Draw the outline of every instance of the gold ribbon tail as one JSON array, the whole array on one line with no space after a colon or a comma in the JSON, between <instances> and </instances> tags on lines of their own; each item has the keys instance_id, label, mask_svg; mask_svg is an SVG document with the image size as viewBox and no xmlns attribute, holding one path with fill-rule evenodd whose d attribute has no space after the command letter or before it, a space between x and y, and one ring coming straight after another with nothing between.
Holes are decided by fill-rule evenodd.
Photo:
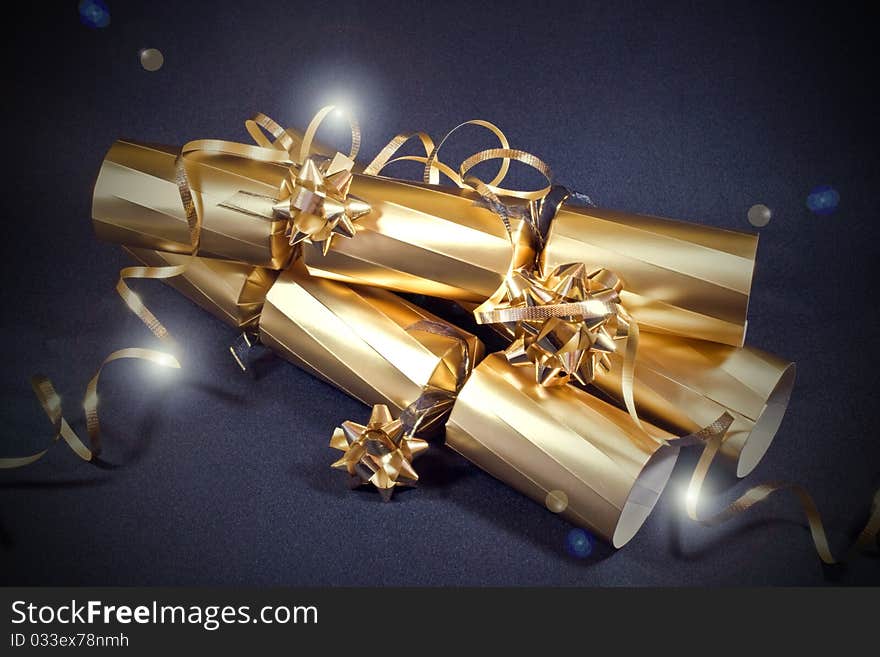
<instances>
[{"instance_id":1,"label":"gold ribbon tail","mask_svg":"<svg viewBox=\"0 0 880 657\"><path fill-rule=\"evenodd\" d=\"M134 266L123 268L120 272L116 287L118 293L128 307L158 339L168 342L174 341L166 328L146 306L139 297L126 283L126 279L167 279L184 273L187 264L174 266L158 267Z\"/></svg>"},{"instance_id":2,"label":"gold ribbon tail","mask_svg":"<svg viewBox=\"0 0 880 657\"><path fill-rule=\"evenodd\" d=\"M647 432L637 413L633 392L636 357L638 351L639 331L637 323L630 320L622 373L621 387L626 409L637 426L649 437L660 442L682 446L703 445L703 450L689 482L686 497L686 507L688 518L705 526L717 526L744 512L763 501L776 492L790 490L796 495L807 520L815 549L822 562L829 565L837 564L849 558L858 550L876 549L877 538L880 533L880 489L875 493L868 521L858 537L842 559L836 559L831 550L821 515L813 498L805 487L799 484L786 482L765 482L752 487L728 505L708 516L701 516L698 512L700 494L708 472L728 433L734 418L727 411L711 424L689 435L667 440Z\"/></svg>"},{"instance_id":3,"label":"gold ribbon tail","mask_svg":"<svg viewBox=\"0 0 880 657\"><path fill-rule=\"evenodd\" d=\"M114 352L105 358L87 386L83 404L91 447L86 446L64 417L62 413L61 401L50 380L40 375L32 377L31 383L36 396L53 426L55 433L48 447L30 456L0 459L0 469L10 469L29 465L39 460L47 454L52 445L60 439L64 440L77 456L86 461L92 461L101 453L101 441L97 407L98 403L97 388L100 376L104 367L112 361L127 358L141 359L165 367L180 368L179 362L170 354L149 349L135 348L126 348Z\"/></svg>"},{"instance_id":4,"label":"gold ribbon tail","mask_svg":"<svg viewBox=\"0 0 880 657\"><path fill-rule=\"evenodd\" d=\"M875 493L868 521L856 540L848 549L843 557L839 559L835 558L830 548L825 528L816 503L806 488L799 484L786 482L767 482L752 487L728 505L708 516L701 516L698 512L699 496L708 471L727 434L716 434L708 440L693 473L687 489L686 505L688 516L693 520L705 526L716 526L744 512L763 501L776 492L790 490L797 496L801 507L807 519L813 544L822 562L829 565L841 563L853 557L858 550L876 550L878 534L880 534L880 489Z\"/></svg>"}]
</instances>

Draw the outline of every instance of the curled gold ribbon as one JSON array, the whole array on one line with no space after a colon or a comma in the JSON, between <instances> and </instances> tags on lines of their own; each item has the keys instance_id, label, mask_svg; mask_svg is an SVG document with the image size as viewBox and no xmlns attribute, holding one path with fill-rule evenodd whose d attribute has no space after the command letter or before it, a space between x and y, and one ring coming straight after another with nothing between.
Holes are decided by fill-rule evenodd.
<instances>
[{"instance_id":1,"label":"curled gold ribbon","mask_svg":"<svg viewBox=\"0 0 880 657\"><path fill-rule=\"evenodd\" d=\"M181 160L196 152L229 155L264 162L287 165L288 172L279 189L273 207L274 212L287 220L291 246L305 240L319 244L326 255L336 236L351 238L355 233L353 222L370 211L369 205L347 195L354 161L360 149L361 137L360 127L355 117L345 112L351 126L351 147L347 156L340 153L331 158L316 158L310 155L316 133L324 120L337 107L330 105L320 109L312 119L297 151L295 142L288 132L268 116L260 113L245 122L246 129L255 142L256 146L221 140L193 140L181 148ZM195 220L196 234L192 239L196 245L202 222ZM191 195L189 185L185 184L187 194Z\"/></svg>"},{"instance_id":2,"label":"curled gold ribbon","mask_svg":"<svg viewBox=\"0 0 880 657\"><path fill-rule=\"evenodd\" d=\"M830 548L825 528L816 503L806 488L799 484L787 482L765 482L752 487L726 506L707 516L699 515L698 510L700 493L707 474L712 463L726 437L726 430L712 433L705 442L703 451L689 482L686 497L686 507L689 518L705 526L717 526L746 511L765 500L774 493L789 490L795 494L807 519L813 544L821 561L829 565L838 564L852 557L859 550L876 550L878 535L880 531L880 489L876 492L873 498L868 520L856 540L849 548L842 559L835 558Z\"/></svg>"},{"instance_id":3,"label":"curled gold ribbon","mask_svg":"<svg viewBox=\"0 0 880 657\"><path fill-rule=\"evenodd\" d=\"M182 274L186 268L186 264L181 265L157 267L135 266L123 268L120 272L116 287L118 293L128 307L147 327L159 340L169 342L173 340L165 326L160 321L145 305L137 294L131 290L125 282L127 278L150 279L166 279Z\"/></svg>"},{"instance_id":4,"label":"curled gold ribbon","mask_svg":"<svg viewBox=\"0 0 880 657\"><path fill-rule=\"evenodd\" d=\"M298 158L296 162L301 165L308 159L313 143L313 141L318 129L323 121L330 113L336 109L332 104L319 110L311 121L304 135L301 145ZM348 155L348 159L355 160L359 152L361 141L361 133L359 125L354 115L344 112L343 113L349 121L351 129L351 147Z\"/></svg>"},{"instance_id":5,"label":"curled gold ribbon","mask_svg":"<svg viewBox=\"0 0 880 657\"><path fill-rule=\"evenodd\" d=\"M432 170L434 169L434 162L438 160L439 151L449 138L460 129L469 125L485 128L491 132L498 138L502 149L509 149L510 145L506 136L496 125L481 119L472 119L464 122L451 129L441 140L428 156L423 172L423 182L429 183ZM492 186L500 184L506 176L509 170L509 159L504 159L495 177L491 182ZM456 173L449 177L459 185L463 185L463 177L460 171Z\"/></svg>"},{"instance_id":6,"label":"curled gold ribbon","mask_svg":"<svg viewBox=\"0 0 880 657\"><path fill-rule=\"evenodd\" d=\"M509 142L505 134L495 125L487 121L477 119L464 122L450 130L428 156L423 173L423 181L428 183L438 157L439 150L453 133L466 126L472 125L486 128L498 137L502 147L479 151L465 159L460 165L457 173L451 176L444 171L458 186L472 189L487 201L503 221L509 236L513 241L513 232L508 209L499 196L535 200L545 197L552 187L552 173L549 166L536 156L525 151L510 148ZM547 179L548 185L538 190L530 191L499 187L508 174L511 161L518 161L536 170ZM498 159L503 160L496 175L489 183L468 174L477 164Z\"/></svg>"},{"instance_id":7,"label":"curled gold ribbon","mask_svg":"<svg viewBox=\"0 0 880 657\"><path fill-rule=\"evenodd\" d=\"M428 134L423 132L401 133L397 135L385 145L363 171L364 175L374 175L378 176L385 167L398 161L416 161L425 163L435 148L434 142ZM426 157L408 155L393 157L401 147L411 140L418 138L426 152ZM431 184L439 184L439 173L445 165L436 161L430 170L427 182ZM447 167L444 172L447 176L454 177L456 173Z\"/></svg>"},{"instance_id":8,"label":"curled gold ribbon","mask_svg":"<svg viewBox=\"0 0 880 657\"><path fill-rule=\"evenodd\" d=\"M33 376L31 382L35 394L53 426L55 433L48 447L32 455L21 457L0 459L0 469L10 469L24 466L34 463L46 455L53 444L63 438L76 455L86 461L93 461L101 452L100 427L97 410L98 401L97 390L99 379L104 367L112 361L128 358L144 360L162 366L172 368L180 368L179 362L172 355L154 350L139 348L128 348L115 351L106 357L88 383L83 401L91 447L86 446L63 416L60 398L49 379L41 375Z\"/></svg>"}]
</instances>

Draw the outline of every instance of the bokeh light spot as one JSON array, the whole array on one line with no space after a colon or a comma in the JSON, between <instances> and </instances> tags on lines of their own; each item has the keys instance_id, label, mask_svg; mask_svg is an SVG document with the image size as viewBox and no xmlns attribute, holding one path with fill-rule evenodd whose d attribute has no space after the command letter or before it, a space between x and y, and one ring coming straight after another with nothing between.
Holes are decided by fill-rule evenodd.
<instances>
[{"instance_id":1,"label":"bokeh light spot","mask_svg":"<svg viewBox=\"0 0 880 657\"><path fill-rule=\"evenodd\" d=\"M164 61L164 57L160 50L152 48L141 50L140 55L140 60L142 67L146 70L151 72L159 70L163 65Z\"/></svg>"},{"instance_id":2,"label":"bokeh light spot","mask_svg":"<svg viewBox=\"0 0 880 657\"><path fill-rule=\"evenodd\" d=\"M593 548L592 539L589 533L580 528L575 528L568 533L566 541L566 548L569 554L577 558L587 558L591 553Z\"/></svg>"},{"instance_id":3,"label":"bokeh light spot","mask_svg":"<svg viewBox=\"0 0 880 657\"><path fill-rule=\"evenodd\" d=\"M548 492L545 498L545 505L552 513L561 513L568 507L568 496L564 491L558 490L553 490Z\"/></svg>"},{"instance_id":4,"label":"bokeh light spot","mask_svg":"<svg viewBox=\"0 0 880 657\"><path fill-rule=\"evenodd\" d=\"M106 4L103 0L81 0L78 5L78 10L81 23L91 28L97 29L107 27L110 23L110 11Z\"/></svg>"},{"instance_id":5,"label":"bokeh light spot","mask_svg":"<svg viewBox=\"0 0 880 657\"><path fill-rule=\"evenodd\" d=\"M806 204L809 210L815 214L822 216L831 214L837 209L840 199L839 192L829 185L819 185L813 189L807 197Z\"/></svg>"},{"instance_id":6,"label":"bokeh light spot","mask_svg":"<svg viewBox=\"0 0 880 657\"><path fill-rule=\"evenodd\" d=\"M747 217L750 224L756 227L763 227L768 224L772 216L772 212L766 205L760 204L754 204L748 211Z\"/></svg>"}]
</instances>

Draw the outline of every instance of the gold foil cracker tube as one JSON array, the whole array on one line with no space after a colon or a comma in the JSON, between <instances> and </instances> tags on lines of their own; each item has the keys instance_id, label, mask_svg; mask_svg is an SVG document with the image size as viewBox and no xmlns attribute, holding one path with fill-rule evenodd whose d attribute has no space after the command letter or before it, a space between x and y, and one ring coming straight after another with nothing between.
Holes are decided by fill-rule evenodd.
<instances>
[{"instance_id":1,"label":"gold foil cracker tube","mask_svg":"<svg viewBox=\"0 0 880 657\"><path fill-rule=\"evenodd\" d=\"M282 356L368 405L384 404L399 414L417 399L426 386L454 392L458 386L459 361L464 352L474 363L482 354L482 344L474 337L387 291L373 288L353 287L334 281L310 277L298 263L282 273L268 293L260 322L261 341ZM447 325L457 338L424 328L424 322ZM461 350L461 340L467 341L468 350Z\"/></svg>"},{"instance_id":2,"label":"gold foil cracker tube","mask_svg":"<svg viewBox=\"0 0 880 657\"><path fill-rule=\"evenodd\" d=\"M489 356L476 367L460 392L447 425L447 444L484 470L540 503L545 505L548 495L568 500L560 514L578 525L590 529L616 547L621 547L633 537L649 515L667 482L676 461L679 448L675 445L664 445L648 438L632 421L627 413L572 386L544 387L536 382L532 370L512 366L502 353ZM674 437L650 426L652 433Z\"/></svg>"}]
</instances>

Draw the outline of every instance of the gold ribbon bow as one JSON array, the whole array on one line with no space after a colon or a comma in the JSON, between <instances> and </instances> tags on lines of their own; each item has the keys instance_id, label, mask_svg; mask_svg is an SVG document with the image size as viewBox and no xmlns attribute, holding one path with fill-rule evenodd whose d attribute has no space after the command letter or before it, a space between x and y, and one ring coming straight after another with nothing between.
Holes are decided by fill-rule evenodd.
<instances>
[{"instance_id":1,"label":"gold ribbon bow","mask_svg":"<svg viewBox=\"0 0 880 657\"><path fill-rule=\"evenodd\" d=\"M353 238L355 234L354 221L372 211L368 204L349 195L353 169L360 146L360 129L356 120L349 115L352 145L348 156L338 152L331 158L310 154L315 134L323 120L334 110L335 106L325 106L314 116L305 133L297 155L295 151L295 144L286 130L267 116L260 114L246 123L246 128L260 147L287 153L288 173L280 188L277 201L272 210L289 221L288 231L291 245L307 241L321 246L323 254L327 254L335 237ZM262 130L268 131L276 140L269 142Z\"/></svg>"},{"instance_id":2,"label":"gold ribbon bow","mask_svg":"<svg viewBox=\"0 0 880 657\"><path fill-rule=\"evenodd\" d=\"M327 105L315 115L307 129L297 152L295 139L274 120L261 113L245 122L245 127L257 145L209 139L195 140L184 145L181 150L181 164L178 174L182 192L190 193L183 162L190 152L222 154L289 166L287 175L282 182L277 196L271 204L273 213L289 220L288 232L291 244L307 241L319 244L326 255L335 236L350 238L355 235L354 221L371 211L370 205L348 195L355 160L360 148L360 128L354 117L347 115L351 128L351 148L347 156L338 152L332 157L311 154L315 134L325 118L337 108ZM190 204L186 213L191 225L195 225L193 243L197 246L200 223L194 204Z\"/></svg>"},{"instance_id":3,"label":"gold ribbon bow","mask_svg":"<svg viewBox=\"0 0 880 657\"><path fill-rule=\"evenodd\" d=\"M353 160L337 152L332 158L309 157L299 168L291 166L287 177L282 184L278 202L273 207L274 212L289 220L290 245L295 245L305 240L321 246L323 255L327 254L335 237L353 238L355 234L354 221L370 212L371 208L367 203L348 195L352 177Z\"/></svg>"},{"instance_id":4,"label":"gold ribbon bow","mask_svg":"<svg viewBox=\"0 0 880 657\"><path fill-rule=\"evenodd\" d=\"M582 263L569 263L558 266L545 275L539 270L518 269L508 274L506 282L493 297L476 309L474 313L478 324L497 323L515 339L504 353L512 365L535 367L536 381L545 386L565 385L572 379L586 386L592 381L598 368L610 370L611 364L608 355L616 350L616 342L627 337L631 321L620 304L619 293L623 285L617 276L605 269L590 270Z\"/></svg>"},{"instance_id":5,"label":"gold ribbon bow","mask_svg":"<svg viewBox=\"0 0 880 657\"><path fill-rule=\"evenodd\" d=\"M387 405L378 404L373 407L369 421L366 426L349 421L344 422L341 427L336 428L330 442L330 446L344 452L343 456L331 465L335 468L347 470L352 487L368 484L375 486L381 494L383 501L389 501L396 486L414 486L419 478L412 466L412 460L428 449L428 442L405 433L404 426L400 420L393 420Z\"/></svg>"}]
</instances>

